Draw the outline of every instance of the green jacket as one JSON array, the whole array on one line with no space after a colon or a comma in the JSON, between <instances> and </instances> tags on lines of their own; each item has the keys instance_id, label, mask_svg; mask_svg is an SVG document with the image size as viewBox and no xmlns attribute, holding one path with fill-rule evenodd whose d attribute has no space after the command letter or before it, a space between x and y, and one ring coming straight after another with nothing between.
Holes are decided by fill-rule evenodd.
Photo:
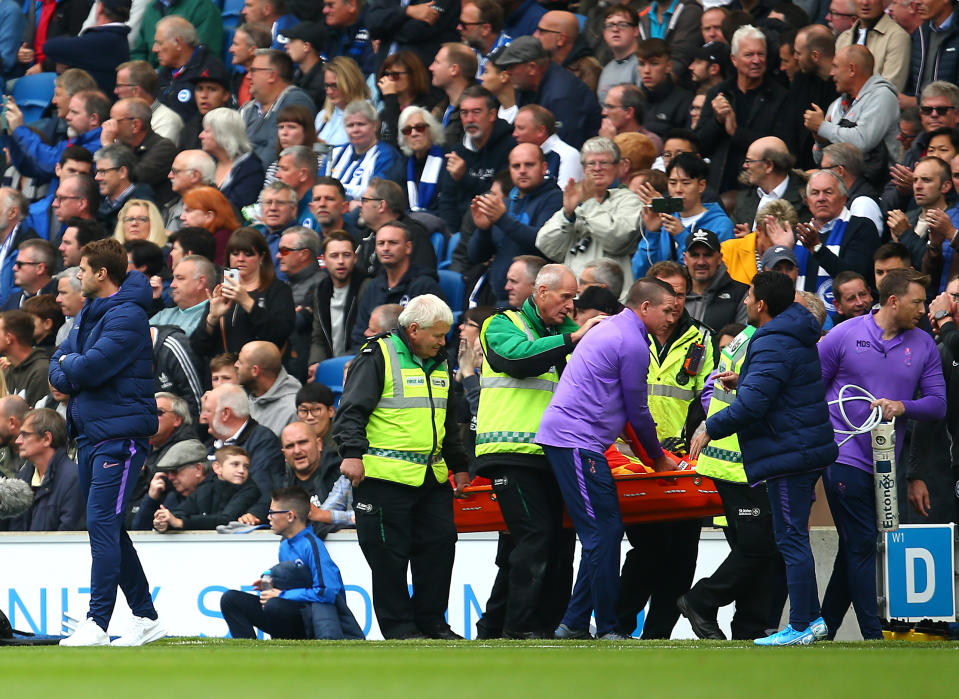
<instances>
[{"instance_id":1,"label":"green jacket","mask_svg":"<svg viewBox=\"0 0 959 699\"><path fill-rule=\"evenodd\" d=\"M147 60L155 69L159 66L156 55L152 50L157 22L167 16L180 16L191 22L198 32L200 44L206 45L211 55L222 57L224 36L223 27L223 19L217 6L212 0L171 0L170 7L166 7L158 0L154 0L146 8L134 47L130 53L130 60Z\"/></svg>"}]
</instances>

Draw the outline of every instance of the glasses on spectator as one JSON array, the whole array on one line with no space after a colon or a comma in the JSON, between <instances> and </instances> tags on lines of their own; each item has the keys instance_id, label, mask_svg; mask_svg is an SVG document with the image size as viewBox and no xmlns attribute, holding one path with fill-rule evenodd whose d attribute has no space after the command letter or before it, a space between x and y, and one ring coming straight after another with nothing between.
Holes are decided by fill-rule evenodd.
<instances>
[{"instance_id":1,"label":"glasses on spectator","mask_svg":"<svg viewBox=\"0 0 959 699\"><path fill-rule=\"evenodd\" d=\"M271 67L260 67L252 66L246 70L251 73L261 71L271 71L275 72L275 69Z\"/></svg>"},{"instance_id":2,"label":"glasses on spectator","mask_svg":"<svg viewBox=\"0 0 959 699\"><path fill-rule=\"evenodd\" d=\"M744 166L745 165L749 165L755 163L765 162L766 159L761 158L759 159L748 159L748 158L743 161Z\"/></svg>"},{"instance_id":3,"label":"glasses on spectator","mask_svg":"<svg viewBox=\"0 0 959 699\"><path fill-rule=\"evenodd\" d=\"M321 415L329 407L324 405L314 406L301 405L297 407L297 412L298 416L316 416Z\"/></svg>"},{"instance_id":4,"label":"glasses on spectator","mask_svg":"<svg viewBox=\"0 0 959 699\"><path fill-rule=\"evenodd\" d=\"M293 252L300 251L307 248L301 247L292 248L290 247L280 246L278 249L279 256L285 256Z\"/></svg>"},{"instance_id":5,"label":"glasses on spectator","mask_svg":"<svg viewBox=\"0 0 959 699\"><path fill-rule=\"evenodd\" d=\"M327 89L338 89L338 85L335 81L330 83L324 83L324 88Z\"/></svg>"},{"instance_id":6,"label":"glasses on spectator","mask_svg":"<svg viewBox=\"0 0 959 699\"><path fill-rule=\"evenodd\" d=\"M147 216L127 216L123 218L123 223L149 223L151 219Z\"/></svg>"},{"instance_id":7,"label":"glasses on spectator","mask_svg":"<svg viewBox=\"0 0 959 699\"><path fill-rule=\"evenodd\" d=\"M20 434L26 436L24 437L31 436L37 436L38 432L21 429Z\"/></svg>"},{"instance_id":8,"label":"glasses on spectator","mask_svg":"<svg viewBox=\"0 0 959 699\"><path fill-rule=\"evenodd\" d=\"M393 71L386 71L383 73L384 77L387 77L392 80L397 80L403 76L408 74L410 71L391 70Z\"/></svg>"},{"instance_id":9,"label":"glasses on spectator","mask_svg":"<svg viewBox=\"0 0 959 699\"><path fill-rule=\"evenodd\" d=\"M373 197L361 196L361 203L376 202L383 201L383 199L381 198Z\"/></svg>"},{"instance_id":10,"label":"glasses on spectator","mask_svg":"<svg viewBox=\"0 0 959 699\"><path fill-rule=\"evenodd\" d=\"M281 514L289 513L292 511L290 510L268 510L267 515L269 517L270 517Z\"/></svg>"},{"instance_id":11,"label":"glasses on spectator","mask_svg":"<svg viewBox=\"0 0 959 699\"><path fill-rule=\"evenodd\" d=\"M156 409L156 413L158 417L162 417L167 414L174 412L171 410L167 410L159 407Z\"/></svg>"},{"instance_id":12,"label":"glasses on spectator","mask_svg":"<svg viewBox=\"0 0 959 699\"><path fill-rule=\"evenodd\" d=\"M619 30L625 30L629 28L638 26L630 22L624 21L620 21L618 22L610 22L603 25L604 30L608 31Z\"/></svg>"},{"instance_id":13,"label":"glasses on spectator","mask_svg":"<svg viewBox=\"0 0 959 699\"><path fill-rule=\"evenodd\" d=\"M428 125L424 123L417 124L413 124L405 126L401 131L404 135L409 136L412 132L421 133L425 132L428 128Z\"/></svg>"},{"instance_id":14,"label":"glasses on spectator","mask_svg":"<svg viewBox=\"0 0 959 699\"><path fill-rule=\"evenodd\" d=\"M44 264L43 262L37 262L17 260L14 264L14 267L19 268L26 266L34 266Z\"/></svg>"},{"instance_id":15,"label":"glasses on spectator","mask_svg":"<svg viewBox=\"0 0 959 699\"><path fill-rule=\"evenodd\" d=\"M127 83L120 83L118 82L114 85L119 88L131 88L138 87L138 85L137 84Z\"/></svg>"},{"instance_id":16,"label":"glasses on spectator","mask_svg":"<svg viewBox=\"0 0 959 699\"><path fill-rule=\"evenodd\" d=\"M487 23L485 22L469 22L460 20L457 26L462 26L466 27L471 26L480 26Z\"/></svg>"},{"instance_id":17,"label":"glasses on spectator","mask_svg":"<svg viewBox=\"0 0 959 699\"><path fill-rule=\"evenodd\" d=\"M269 199L259 201L262 205L266 207L281 206L293 206L294 202L287 200Z\"/></svg>"},{"instance_id":18,"label":"glasses on spectator","mask_svg":"<svg viewBox=\"0 0 959 699\"><path fill-rule=\"evenodd\" d=\"M617 105L606 102L605 101L602 105L603 108L608 110L619 109L623 109L625 108L621 105Z\"/></svg>"},{"instance_id":19,"label":"glasses on spectator","mask_svg":"<svg viewBox=\"0 0 959 699\"><path fill-rule=\"evenodd\" d=\"M590 160L583 163L583 164L586 169L606 169L611 167L615 164L611 161L607 160L596 161Z\"/></svg>"},{"instance_id":20,"label":"glasses on spectator","mask_svg":"<svg viewBox=\"0 0 959 699\"><path fill-rule=\"evenodd\" d=\"M836 12L830 9L825 16L827 17L831 16L837 18L856 18L858 15L845 13Z\"/></svg>"},{"instance_id":21,"label":"glasses on spectator","mask_svg":"<svg viewBox=\"0 0 959 699\"><path fill-rule=\"evenodd\" d=\"M53 202L60 202L64 200L76 199L77 200L83 199L83 197L76 195L55 195Z\"/></svg>"},{"instance_id":22,"label":"glasses on spectator","mask_svg":"<svg viewBox=\"0 0 959 699\"><path fill-rule=\"evenodd\" d=\"M959 293L957 293L949 292L949 295L953 302L955 302L959 303Z\"/></svg>"},{"instance_id":23,"label":"glasses on spectator","mask_svg":"<svg viewBox=\"0 0 959 699\"><path fill-rule=\"evenodd\" d=\"M98 167L97 170L98 173L104 173L104 174L115 171L119 170L120 169L117 165L117 167Z\"/></svg>"},{"instance_id":24,"label":"glasses on spectator","mask_svg":"<svg viewBox=\"0 0 959 699\"><path fill-rule=\"evenodd\" d=\"M552 30L538 26L537 25L536 31L540 32L541 33L550 33L563 34L563 32L562 31Z\"/></svg>"},{"instance_id":25,"label":"glasses on spectator","mask_svg":"<svg viewBox=\"0 0 959 699\"><path fill-rule=\"evenodd\" d=\"M920 109L921 114L928 116L934 113L939 116L944 116L957 107L950 105L946 105L944 106L921 106Z\"/></svg>"}]
</instances>

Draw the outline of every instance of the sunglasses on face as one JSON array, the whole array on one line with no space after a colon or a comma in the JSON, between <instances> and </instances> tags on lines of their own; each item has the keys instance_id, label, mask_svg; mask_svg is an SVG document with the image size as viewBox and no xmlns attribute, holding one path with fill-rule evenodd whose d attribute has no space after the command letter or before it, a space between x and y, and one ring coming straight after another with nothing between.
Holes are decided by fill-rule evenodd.
<instances>
[{"instance_id":1,"label":"sunglasses on face","mask_svg":"<svg viewBox=\"0 0 959 699\"><path fill-rule=\"evenodd\" d=\"M424 122L419 124L407 125L402 130L402 134L409 136L413 132L419 133L423 133L427 130L428 126Z\"/></svg>"}]
</instances>

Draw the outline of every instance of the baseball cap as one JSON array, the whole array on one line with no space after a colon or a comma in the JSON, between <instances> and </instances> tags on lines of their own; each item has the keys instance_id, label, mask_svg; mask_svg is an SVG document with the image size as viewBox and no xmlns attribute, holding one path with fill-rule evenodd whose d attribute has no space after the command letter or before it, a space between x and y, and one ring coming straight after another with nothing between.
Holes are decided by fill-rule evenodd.
<instances>
[{"instance_id":1,"label":"baseball cap","mask_svg":"<svg viewBox=\"0 0 959 699\"><path fill-rule=\"evenodd\" d=\"M591 286L586 289L574 299L574 307L578 310L596 310L608 315L614 315L620 312L622 307L618 300L608 288L600 286Z\"/></svg>"},{"instance_id":2,"label":"baseball cap","mask_svg":"<svg viewBox=\"0 0 959 699\"><path fill-rule=\"evenodd\" d=\"M305 21L301 22L290 28L280 31L278 39L281 43L286 43L292 39L299 39L310 44L317 53L323 50L328 38L328 34L324 25L316 22Z\"/></svg>"},{"instance_id":3,"label":"baseball cap","mask_svg":"<svg viewBox=\"0 0 959 699\"><path fill-rule=\"evenodd\" d=\"M206 448L199 440L189 439L177 443L170 447L159 461L156 467L158 471L165 472L177 471L180 467L208 462L208 452Z\"/></svg>"},{"instance_id":4,"label":"baseball cap","mask_svg":"<svg viewBox=\"0 0 959 699\"><path fill-rule=\"evenodd\" d=\"M531 36L522 36L515 39L499 54L491 59L497 68L503 68L547 57L547 53L539 39Z\"/></svg>"},{"instance_id":5,"label":"baseball cap","mask_svg":"<svg viewBox=\"0 0 959 699\"><path fill-rule=\"evenodd\" d=\"M791 248L784 246L774 246L766 251L762 256L760 263L761 268L760 272L773 269L775 265L784 260L791 262L794 266L798 267L798 262L795 253Z\"/></svg>"},{"instance_id":6,"label":"baseball cap","mask_svg":"<svg viewBox=\"0 0 959 699\"><path fill-rule=\"evenodd\" d=\"M193 76L189 81L195 85L204 82L212 82L220 85L228 91L231 89L231 83L230 76L222 62L218 61L210 61L205 69L199 75Z\"/></svg>"},{"instance_id":7,"label":"baseball cap","mask_svg":"<svg viewBox=\"0 0 959 699\"><path fill-rule=\"evenodd\" d=\"M721 250L720 242L717 235L713 232L702 228L698 228L687 238L686 249L690 249L695 245L699 244L707 246L710 249L717 252Z\"/></svg>"},{"instance_id":8,"label":"baseball cap","mask_svg":"<svg viewBox=\"0 0 959 699\"><path fill-rule=\"evenodd\" d=\"M726 44L719 42L710 42L696 49L694 53L694 59L706 60L711 63L718 64L723 67L728 63L730 54L729 48Z\"/></svg>"}]
</instances>

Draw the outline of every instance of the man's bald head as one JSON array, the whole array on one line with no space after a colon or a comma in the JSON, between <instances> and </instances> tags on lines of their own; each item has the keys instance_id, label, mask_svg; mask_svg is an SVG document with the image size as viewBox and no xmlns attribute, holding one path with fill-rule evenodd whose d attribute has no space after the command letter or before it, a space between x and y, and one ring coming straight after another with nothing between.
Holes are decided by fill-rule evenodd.
<instances>
[{"instance_id":1,"label":"man's bald head","mask_svg":"<svg viewBox=\"0 0 959 699\"><path fill-rule=\"evenodd\" d=\"M540 25L550 29L555 29L564 33L573 41L579 36L579 22L575 14L570 12L557 10L548 12L542 17Z\"/></svg>"},{"instance_id":2,"label":"man's bald head","mask_svg":"<svg viewBox=\"0 0 959 699\"><path fill-rule=\"evenodd\" d=\"M273 375L277 375L282 367L282 357L276 345L271 342L265 341L252 341L243 346L240 354L244 355L248 364L258 366L262 373Z\"/></svg>"},{"instance_id":3,"label":"man's bald head","mask_svg":"<svg viewBox=\"0 0 959 699\"><path fill-rule=\"evenodd\" d=\"M26 401L20 395L7 395L0 399L0 419L15 418L21 422L30 408Z\"/></svg>"},{"instance_id":4,"label":"man's bald head","mask_svg":"<svg viewBox=\"0 0 959 699\"><path fill-rule=\"evenodd\" d=\"M840 50L836 56L837 60L840 64L851 64L855 65L858 73L867 77L873 74L875 65L875 61L871 52L864 46L856 44L852 44Z\"/></svg>"}]
</instances>

